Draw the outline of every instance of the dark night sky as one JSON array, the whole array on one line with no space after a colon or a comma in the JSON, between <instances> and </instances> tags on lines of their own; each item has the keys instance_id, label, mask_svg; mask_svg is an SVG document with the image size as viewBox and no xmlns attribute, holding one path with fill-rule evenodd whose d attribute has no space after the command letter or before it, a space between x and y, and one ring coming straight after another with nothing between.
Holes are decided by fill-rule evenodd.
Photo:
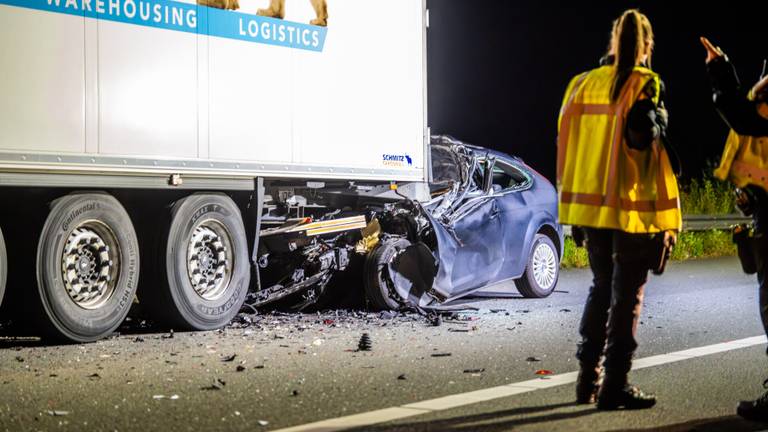
<instances>
[{"instance_id":1,"label":"dark night sky","mask_svg":"<svg viewBox=\"0 0 768 432\"><path fill-rule=\"evenodd\" d=\"M556 119L565 87L573 75L595 67L607 46L611 22L627 8L637 7L651 19L656 38L653 66L667 85L666 105L670 113L670 135L683 161L685 177L699 177L708 165L718 160L728 130L713 108L704 62L705 54L697 36L705 35L727 53L738 69L742 81L750 86L758 79L763 58L768 58L768 1L728 1L717 7L714 2L610 1L598 2L511 0L428 0L431 23L428 36L429 98L429 123L433 133L447 133L465 141L518 155L552 180L555 164Z\"/></svg>"}]
</instances>

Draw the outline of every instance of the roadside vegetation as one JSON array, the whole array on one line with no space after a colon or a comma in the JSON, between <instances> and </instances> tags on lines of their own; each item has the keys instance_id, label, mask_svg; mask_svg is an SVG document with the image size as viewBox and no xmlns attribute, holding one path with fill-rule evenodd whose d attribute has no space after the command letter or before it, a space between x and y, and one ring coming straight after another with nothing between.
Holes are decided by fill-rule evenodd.
<instances>
[{"instance_id":1,"label":"roadside vegetation","mask_svg":"<svg viewBox=\"0 0 768 432\"><path fill-rule=\"evenodd\" d=\"M738 213L734 207L733 188L730 183L720 181L709 176L702 179L694 179L682 187L681 194L681 203L684 216L689 215L722 215ZM736 255L736 246L732 243L730 231L720 230L710 230L706 231L684 231L679 234L677 244L673 251L671 259L677 261L704 258L711 258ZM566 236L563 256L561 262L562 268L588 268L588 259L586 249L576 247L572 238Z\"/></svg>"},{"instance_id":2,"label":"roadside vegetation","mask_svg":"<svg viewBox=\"0 0 768 432\"><path fill-rule=\"evenodd\" d=\"M693 179L686 185L681 188L681 202L682 210L684 215L710 215L733 214L738 212L734 206L734 200L733 187L731 183L722 181L710 177L706 177L702 179Z\"/></svg>"}]
</instances>

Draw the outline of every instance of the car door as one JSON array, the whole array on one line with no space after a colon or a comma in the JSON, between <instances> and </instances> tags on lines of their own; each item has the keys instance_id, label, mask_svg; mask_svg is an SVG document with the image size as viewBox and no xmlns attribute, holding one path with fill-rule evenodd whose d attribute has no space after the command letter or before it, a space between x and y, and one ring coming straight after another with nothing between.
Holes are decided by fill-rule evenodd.
<instances>
[{"instance_id":1,"label":"car door","mask_svg":"<svg viewBox=\"0 0 768 432\"><path fill-rule=\"evenodd\" d=\"M457 247L454 258L451 263L444 263L450 266L450 280L452 287L451 296L459 296L487 284L496 279L503 266L505 254L505 243L499 241L503 231L501 214L502 210L497 197L492 190L484 190L482 184L485 173L480 168L470 181L474 183L470 186L474 191L468 195L451 216L450 223L446 226L456 240Z\"/></svg>"},{"instance_id":2,"label":"car door","mask_svg":"<svg viewBox=\"0 0 768 432\"><path fill-rule=\"evenodd\" d=\"M533 211L528 201L531 197L526 193L532 185L532 177L523 169L510 161L499 159L494 166L493 184L495 199L500 210L500 221L503 229L498 237L498 243L502 243L505 253L503 270L498 273L496 279L489 282L495 282L518 276L523 272L528 259L529 252L526 248L526 240L533 215Z\"/></svg>"}]
</instances>

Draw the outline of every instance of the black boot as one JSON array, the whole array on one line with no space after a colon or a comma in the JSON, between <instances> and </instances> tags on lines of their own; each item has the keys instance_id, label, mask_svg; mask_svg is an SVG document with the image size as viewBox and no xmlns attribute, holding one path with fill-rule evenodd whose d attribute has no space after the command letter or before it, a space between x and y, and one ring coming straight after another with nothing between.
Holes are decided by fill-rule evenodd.
<instances>
[{"instance_id":1,"label":"black boot","mask_svg":"<svg viewBox=\"0 0 768 432\"><path fill-rule=\"evenodd\" d=\"M768 422L768 391L754 401L740 401L737 407L737 414L743 418L754 421L764 422ZM763 384L764 387L768 387L768 379Z\"/></svg>"},{"instance_id":2,"label":"black boot","mask_svg":"<svg viewBox=\"0 0 768 432\"><path fill-rule=\"evenodd\" d=\"M636 387L626 383L622 385L612 385L606 378L606 382L600 387L597 398L597 409L602 410L616 410L621 408L630 410L639 409L645 409L653 407L656 402L656 397L652 394L647 394Z\"/></svg>"},{"instance_id":3,"label":"black boot","mask_svg":"<svg viewBox=\"0 0 768 432\"><path fill-rule=\"evenodd\" d=\"M599 367L587 367L582 365L576 381L576 404L591 404L596 402L597 393L599 388L598 380L599 378Z\"/></svg>"}]
</instances>

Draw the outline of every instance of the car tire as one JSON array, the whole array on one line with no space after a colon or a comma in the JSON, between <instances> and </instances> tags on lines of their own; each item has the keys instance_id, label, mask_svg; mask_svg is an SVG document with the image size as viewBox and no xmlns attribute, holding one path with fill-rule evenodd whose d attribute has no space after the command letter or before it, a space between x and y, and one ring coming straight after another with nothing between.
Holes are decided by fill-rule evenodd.
<instances>
[{"instance_id":1,"label":"car tire","mask_svg":"<svg viewBox=\"0 0 768 432\"><path fill-rule=\"evenodd\" d=\"M143 286L139 296L140 304L146 307L153 319L171 328L187 330L211 330L223 327L233 319L244 303L250 283L250 264L246 234L240 210L228 196L221 194L195 194L177 201L172 208L164 230L159 237L161 241L154 252L153 274L160 286Z\"/></svg>"},{"instance_id":2,"label":"car tire","mask_svg":"<svg viewBox=\"0 0 768 432\"><path fill-rule=\"evenodd\" d=\"M409 240L402 238L384 239L366 258L364 269L364 284L366 296L375 310L399 310L403 306L390 296L390 292L386 278L386 273L385 268L394 258L399 251L403 250L411 245Z\"/></svg>"},{"instance_id":3,"label":"car tire","mask_svg":"<svg viewBox=\"0 0 768 432\"><path fill-rule=\"evenodd\" d=\"M536 234L530 252L524 273L520 279L515 280L515 284L520 293L527 298L543 298L548 296L555 290L559 276L559 258L557 250L554 244L550 238L543 234Z\"/></svg>"},{"instance_id":4,"label":"car tire","mask_svg":"<svg viewBox=\"0 0 768 432\"><path fill-rule=\"evenodd\" d=\"M139 246L136 234L129 216L121 204L113 197L104 193L80 193L62 197L52 202L49 213L41 232L37 248L36 272L38 289L36 293L45 319L38 321L44 333L56 339L78 342L89 342L101 339L109 335L121 324L128 313L135 295L139 278Z\"/></svg>"}]
</instances>

